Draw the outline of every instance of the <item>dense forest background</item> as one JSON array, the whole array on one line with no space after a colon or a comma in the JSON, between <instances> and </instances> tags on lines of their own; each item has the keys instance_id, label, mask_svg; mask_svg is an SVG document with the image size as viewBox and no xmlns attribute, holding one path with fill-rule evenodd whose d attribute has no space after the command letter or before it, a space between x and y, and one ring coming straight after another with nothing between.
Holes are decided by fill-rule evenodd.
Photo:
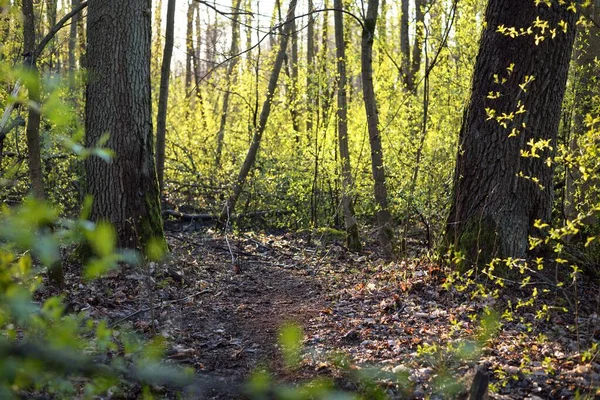
<instances>
[{"instance_id":1,"label":"dense forest background","mask_svg":"<svg viewBox=\"0 0 600 400\"><path fill-rule=\"evenodd\" d=\"M117 335L121 322L150 337L173 335L174 358L195 358L194 370L201 371L207 361L195 353L194 334L170 331L170 319L155 312L207 295L232 290L230 298L257 312L244 320L261 321L258 312L269 312L279 328L286 312L309 331L318 348L318 329L305 306L318 297L322 336L344 347L374 345L370 334L389 323L398 328L397 316L453 315L445 326L463 339L477 332L472 352L444 337L445 351L425 345L413 326L382 335L392 341L407 334L422 364L395 370L413 384L395 382L383 391L380 376L363 376L332 385L366 397L462 396L468 389L474 399L487 392L525 395L510 385L511 376L547 378L542 393L553 398L598 394L598 266L600 262L600 121L600 3L540 0L381 0L259 1L93 0L0 0L0 199L3 204L0 325L7 336L0 343L0 351L25 365L32 359L41 362L25 380L18 365L0 364L8 372L0 388L8 393L84 393L68 374L104 379L127 376L136 385L123 390L132 396L171 395L183 388L227 393L227 383L198 383L170 370L161 382L158 351L138 345L132 353L149 353L158 368L149 373L120 365L103 372L96 359L70 359L64 352L44 353L33 339L39 331L43 343L53 336L78 342L78 354L117 352L131 344ZM519 347L540 346L556 317L570 341L521 362L516 373L506 360L483 360L485 352L523 333ZM284 353L283 381L314 377L305 371L322 361L293 366L303 335L288 324L279 335ZM208 304L223 306L204 320L213 351L215 333L240 327L221 328L224 310L233 305L215 297ZM69 312L94 309L87 329L80 320L62 333L56 326ZM44 364L55 358L69 385L67 389L44 377ZM138 312L109 314L98 311L116 293L127 298L112 307L138 307ZM338 314L338 304L345 304L339 315L362 315L359 327L323 321ZM322 367L335 376L352 370L351 361L339 359ZM465 365L475 374L459 388L449 384ZM293 299L283 308L260 306L283 293ZM300 276L287 282L290 265L303 265ZM259 328L271 333L255 342L278 340L264 320ZM39 321L29 310L31 296L41 306ZM120 384L94 382L93 394ZM254 357L238 374L245 379L256 364ZM250 393L234 382L230 398ZM523 388L529 396L537 392L531 378ZM413 321L425 331L436 322ZM420 310L430 295L435 306ZM196 265L202 256L214 264ZM384 314L371 322L370 311ZM97 287L86 279L102 277ZM80 351L91 341L93 352ZM569 393L557 389L568 381ZM260 254L259 267L249 260ZM243 286L251 280L259 289ZM591 377L582 383L577 374Z\"/></svg>"}]
</instances>

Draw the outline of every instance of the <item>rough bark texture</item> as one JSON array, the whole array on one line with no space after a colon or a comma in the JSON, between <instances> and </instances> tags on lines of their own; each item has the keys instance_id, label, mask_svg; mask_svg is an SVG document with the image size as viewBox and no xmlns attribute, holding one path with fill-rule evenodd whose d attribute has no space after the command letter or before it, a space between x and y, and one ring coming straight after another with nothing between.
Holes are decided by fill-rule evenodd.
<instances>
[{"instance_id":1,"label":"rough bark texture","mask_svg":"<svg viewBox=\"0 0 600 400\"><path fill-rule=\"evenodd\" d=\"M253 166L259 149L263 133L267 123L280 72L282 68L286 52L288 41L292 27L291 22L294 18L297 0L290 0L289 8L279 50L273 67L269 81L268 90L261 112L258 125L254 129L253 139L243 164L234 185L232 193L228 199L221 213L219 220L220 225L225 226L229 216L233 214L238 199L241 193L248 174L250 170Z\"/></svg>"},{"instance_id":2,"label":"rough bark texture","mask_svg":"<svg viewBox=\"0 0 600 400\"><path fill-rule=\"evenodd\" d=\"M372 50L377 18L378 0L369 0L367 13L362 34L361 47L361 74L363 86L363 95L366 112L371 152L371 161L374 184L374 192L377 208L378 237L383 250L386 257L392 257L394 253L393 239L394 235L391 215L388 209L387 191L385 177L382 143L379 128L379 121L373 82L372 57Z\"/></svg>"},{"instance_id":3,"label":"rough bark texture","mask_svg":"<svg viewBox=\"0 0 600 400\"><path fill-rule=\"evenodd\" d=\"M165 149L166 130L167 108L169 93L169 85L171 62L173 52L174 38L175 8L176 4L176 0L168 0L167 7L167 16L165 36L165 41L163 57L161 69L161 76L159 92L159 98L157 114L156 152L156 165L159 188L161 194L165 186L164 185Z\"/></svg>"},{"instance_id":4,"label":"rough bark texture","mask_svg":"<svg viewBox=\"0 0 600 400\"><path fill-rule=\"evenodd\" d=\"M470 102L465 114L460 134L453 199L447 229L449 241L465 254L469 263L476 262L485 263L495 256L520 258L526 256L528 245L528 235L534 233L532 225L535 220L549 221L552 207L553 193L553 168L546 166L546 160L553 155L550 150L538 151L540 158L525 158L520 156L520 150L529 150L528 141L548 140L555 147L561 108L575 33L576 14L558 5L536 7L533 1L509 0L490 0L486 10L486 27L482 35L473 78ZM513 38L497 32L499 26L528 29L538 16L549 23L550 28L557 28L556 38L551 39L547 30L545 40L536 45L534 35L525 35ZM526 111L507 121L505 128L494 118L489 119L486 110L494 109L497 115L516 113L521 104ZM523 90L521 86L529 75L535 78ZM558 27L561 20L569 24L566 33ZM519 173L539 180L539 185L526 178L518 177ZM500 92L500 97L490 99L489 94ZM512 73L507 69L514 64ZM516 135L510 136L514 127ZM500 82L494 79L496 73Z\"/></svg>"},{"instance_id":5,"label":"rough bark texture","mask_svg":"<svg viewBox=\"0 0 600 400\"><path fill-rule=\"evenodd\" d=\"M600 94L599 83L600 66L594 60L600 56L600 28L589 22L587 27L580 27L576 49L573 57L577 67L575 75L575 98L572 133L569 142L572 153L576 153L579 148L578 142L581 137L589 129L585 123L585 117L593 111L594 97ZM591 205L584 197L594 198L594 187L598 187L598 176L594 177L585 182L578 182L582 176L577 165L567 169L566 180L566 194L565 217L570 220L574 219L580 211L588 213ZM600 16L600 0L596 0L583 10L593 21L598 21ZM598 225L598 218L586 218L585 222L590 225Z\"/></svg>"},{"instance_id":6,"label":"rough bark texture","mask_svg":"<svg viewBox=\"0 0 600 400\"><path fill-rule=\"evenodd\" d=\"M335 35L338 78L337 91L337 116L339 149L340 153L342 176L342 202L346 232L346 240L348 248L353 251L360 251L361 247L357 222L354 214L352 198L353 184L353 179L351 170L350 155L348 141L347 105L347 86L346 63L344 31L343 15L342 11L334 11ZM334 7L336 10L343 10L343 0L334 0Z\"/></svg>"},{"instance_id":7,"label":"rough bark texture","mask_svg":"<svg viewBox=\"0 0 600 400\"><path fill-rule=\"evenodd\" d=\"M95 146L102 135L109 134L106 146L116 152L112 162L108 163L97 157L89 157L85 163L88 193L94 196L91 220L107 220L115 226L118 236L118 243L121 247L144 249L149 239L164 240L157 180L153 154L150 67L151 31L151 0L92 0L88 9L88 73L86 113L86 146Z\"/></svg>"},{"instance_id":8,"label":"rough bark texture","mask_svg":"<svg viewBox=\"0 0 600 400\"><path fill-rule=\"evenodd\" d=\"M219 130L217 136L217 142L215 162L217 169L221 167L221 157L229 107L231 90L235 81L235 76L234 72L238 63L239 57L234 57L239 51L240 23L239 25L240 14L236 12L232 19L232 28L231 45L229 57L233 57L228 64L227 75L226 73L227 86L224 95ZM238 10L241 4L241 0L233 0L233 9Z\"/></svg>"},{"instance_id":9,"label":"rough bark texture","mask_svg":"<svg viewBox=\"0 0 600 400\"><path fill-rule=\"evenodd\" d=\"M45 196L45 192L42 175L42 169L40 149L40 138L39 134L40 126L40 115L37 107L29 107L26 134L28 150L28 158L29 176L31 183L32 194L37 198L42 200ZM27 87L28 91L29 101L36 104L40 105L40 89L39 72L35 64L35 60L33 56L35 52L35 22L33 0L24 0L22 3L22 9L24 17L23 31L24 43L24 53L30 55L31 59L31 71L33 78Z\"/></svg>"}]
</instances>

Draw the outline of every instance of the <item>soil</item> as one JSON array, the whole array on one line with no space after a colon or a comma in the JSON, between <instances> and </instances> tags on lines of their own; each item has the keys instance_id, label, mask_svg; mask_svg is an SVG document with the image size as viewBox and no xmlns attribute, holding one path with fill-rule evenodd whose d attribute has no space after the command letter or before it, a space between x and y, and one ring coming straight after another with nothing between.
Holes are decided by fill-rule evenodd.
<instances>
[{"instance_id":1,"label":"soil","mask_svg":"<svg viewBox=\"0 0 600 400\"><path fill-rule=\"evenodd\" d=\"M166 338L166 362L192 367L217 388L194 394L194 398L227 399L245 398L241 393L244 384L256 370L265 369L282 385L298 385L318 377L330 377L336 390L361 394L370 399L373 391L363 378L368 375L378 383L377 390L391 398L465 398L477 368L485 370L492 380L490 398L572 398L578 393L599 397L600 365L597 352L587 359L582 358L582 349L598 342L599 324L597 312L598 287L591 284L578 288L580 299L591 306L579 316L578 332L574 332L572 314L552 314L548 320L535 320L533 312L525 307L513 322L503 320L501 329L482 339L486 329L476 317L495 304L493 299L479 299L443 285L448 274L425 256L395 263L379 259L377 249L368 245L361 254L351 253L339 242L280 232L276 234L241 233L225 235L207 229L187 231L185 225L172 225L166 234L172 254L161 264L150 263L145 271L124 269L97 281L85 282L80 279L80 270L68 269L66 298L72 311L81 311L95 318L105 318L114 326L128 326L150 338L157 335ZM282 359L278 338L281 327L290 321L303 328L304 352L299 367L286 366ZM476 350L457 358L459 352L470 346ZM520 293L516 284L513 293Z\"/></svg>"}]
</instances>

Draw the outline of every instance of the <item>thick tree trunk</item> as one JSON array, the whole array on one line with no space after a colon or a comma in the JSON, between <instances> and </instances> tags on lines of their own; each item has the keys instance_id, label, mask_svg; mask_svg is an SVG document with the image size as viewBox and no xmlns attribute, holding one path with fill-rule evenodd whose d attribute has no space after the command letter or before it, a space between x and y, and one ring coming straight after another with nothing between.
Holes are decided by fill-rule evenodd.
<instances>
[{"instance_id":1,"label":"thick tree trunk","mask_svg":"<svg viewBox=\"0 0 600 400\"><path fill-rule=\"evenodd\" d=\"M22 9L24 17L24 30L23 34L24 40L24 54L31 56L31 70L33 77L27 86L28 91L29 101L36 105L33 107L29 107L26 134L28 150L28 156L29 176L31 183L32 193L36 198L41 199L45 198L45 193L42 174L43 174L41 161L40 148L40 121L39 106L41 101L39 72L35 64L34 54L35 52L35 22L33 0L24 0L22 3Z\"/></svg>"},{"instance_id":2,"label":"thick tree trunk","mask_svg":"<svg viewBox=\"0 0 600 400\"><path fill-rule=\"evenodd\" d=\"M337 97L337 117L339 149L340 153L342 176L342 201L347 243L348 248L353 251L360 251L361 247L357 221L354 214L352 198L353 184L353 179L351 170L350 155L348 142L347 103L347 89L346 62L343 15L342 11L334 11L335 35L338 81L337 88L338 92ZM343 10L343 0L334 0L334 8L337 10Z\"/></svg>"},{"instance_id":3,"label":"thick tree trunk","mask_svg":"<svg viewBox=\"0 0 600 400\"><path fill-rule=\"evenodd\" d=\"M291 23L294 18L297 0L290 0L289 8L279 50L270 76L267 94L260 114L258 126L255 127L252 142L234 185L232 193L228 199L220 215L219 222L220 226L225 226L228 220L229 216L233 214L238 199L241 193L248 174L253 166L259 149L263 133L267 123L270 112L272 101L275 93L280 72L285 58L288 41L292 27Z\"/></svg>"},{"instance_id":4,"label":"thick tree trunk","mask_svg":"<svg viewBox=\"0 0 600 400\"><path fill-rule=\"evenodd\" d=\"M161 69L161 78L159 92L159 98L157 114L156 152L156 165L159 188L159 192L162 193L164 189L165 148L166 131L167 108L169 93L169 85L171 62L173 52L174 38L175 8L176 4L176 0L168 0L167 9L167 16L165 36L165 41L163 57Z\"/></svg>"},{"instance_id":5,"label":"thick tree trunk","mask_svg":"<svg viewBox=\"0 0 600 400\"><path fill-rule=\"evenodd\" d=\"M378 0L369 0L367 13L362 34L361 49L361 72L363 87L363 95L367 119L371 152L372 173L374 181L374 192L377 209L378 237L386 258L394 256L394 247L393 243L394 235L391 215L388 208L387 190L386 186L382 144L379 128L379 120L373 81L372 58L372 50L377 18Z\"/></svg>"},{"instance_id":6,"label":"thick tree trunk","mask_svg":"<svg viewBox=\"0 0 600 400\"><path fill-rule=\"evenodd\" d=\"M215 159L216 168L219 169L221 165L221 156L230 101L230 94L237 74L233 74L238 63L239 58L234 56L239 53L239 46L240 26L239 21L240 15L237 11L232 18L232 28L231 45L229 57L234 57L229 61L226 78L227 82L223 100L223 104L221 112L220 125L217 137L217 143ZM233 9L238 10L241 4L241 0L233 0Z\"/></svg>"},{"instance_id":7,"label":"thick tree trunk","mask_svg":"<svg viewBox=\"0 0 600 400\"><path fill-rule=\"evenodd\" d=\"M537 7L533 1L507 0L490 0L486 10L486 27L483 32L473 78L470 103L465 113L460 135L453 199L447 226L448 241L466 256L469 263L486 263L494 256L523 258L527 254L528 236L535 233L532 227L535 220L550 221L553 196L553 168L545 164L553 154L551 149L544 148L537 151L539 158L521 156L521 151L532 151L528 143L546 140L550 146L555 147L561 107L575 34L576 14L559 5ZM497 32L500 26L527 30L537 18L548 22L550 30L556 28L556 37L552 40L547 28L545 32L546 39L536 44L536 35L542 35L541 29L533 26L533 35L521 35L515 38ZM566 21L566 33L558 24ZM507 119L502 115L513 115Z\"/></svg>"},{"instance_id":8,"label":"thick tree trunk","mask_svg":"<svg viewBox=\"0 0 600 400\"><path fill-rule=\"evenodd\" d=\"M88 74L86 112L86 146L93 147L106 133L110 136L105 146L116 153L110 164L97 157L90 157L85 162L88 193L94 196L91 217L93 221L107 220L113 224L117 230L119 246L144 250L151 237L164 241L157 180L153 154L150 67L151 35L151 0L95 0L90 2L88 10Z\"/></svg>"}]
</instances>

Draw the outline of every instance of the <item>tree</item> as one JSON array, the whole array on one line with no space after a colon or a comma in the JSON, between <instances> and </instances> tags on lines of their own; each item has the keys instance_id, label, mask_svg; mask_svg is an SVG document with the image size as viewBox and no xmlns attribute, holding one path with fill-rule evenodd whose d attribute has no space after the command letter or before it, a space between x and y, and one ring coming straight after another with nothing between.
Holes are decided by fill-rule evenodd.
<instances>
[{"instance_id":1,"label":"tree","mask_svg":"<svg viewBox=\"0 0 600 400\"><path fill-rule=\"evenodd\" d=\"M424 26L424 8L426 4L426 0L414 0L415 14L415 30L414 41L412 49L412 60L411 57L411 50L409 34L409 6L410 0L401 0L400 43L402 58L402 77L404 84L409 91L415 91L415 78L420 68L423 48Z\"/></svg>"},{"instance_id":2,"label":"tree","mask_svg":"<svg viewBox=\"0 0 600 400\"><path fill-rule=\"evenodd\" d=\"M233 190L221 212L219 219L219 224L225 226L230 215L233 214L237 201L241 193L247 177L250 170L253 166L261 143L263 133L267 123L280 72L282 68L286 52L288 41L292 27L291 22L294 18L297 0L291 0L287 16L285 22L285 26L281 38L280 47L270 76L266 98L263 104L258 123L255 127L251 144L234 185Z\"/></svg>"},{"instance_id":3,"label":"tree","mask_svg":"<svg viewBox=\"0 0 600 400\"><path fill-rule=\"evenodd\" d=\"M169 83L172 53L173 53L174 37L175 12L176 0L168 0L167 9L167 19L165 37L165 41L163 57L161 69L161 77L159 93L159 101L157 113L156 153L156 165L159 188L159 192L162 193L164 186L165 151L166 131L167 108L169 93Z\"/></svg>"},{"instance_id":4,"label":"tree","mask_svg":"<svg viewBox=\"0 0 600 400\"><path fill-rule=\"evenodd\" d=\"M233 0L233 10L234 14L232 19L231 40L231 45L229 55L230 59L228 63L226 79L226 89L224 93L223 103L220 118L220 123L219 130L217 134L217 143L215 161L215 165L218 170L221 166L221 157L230 100L230 96L235 78L235 69L238 63L239 57L238 58L239 48L240 26L239 22L241 9L241 0Z\"/></svg>"},{"instance_id":5,"label":"tree","mask_svg":"<svg viewBox=\"0 0 600 400\"><path fill-rule=\"evenodd\" d=\"M529 235L535 233L533 226L536 219L547 223L551 217L553 194L553 168L550 164L557 135L561 107L575 34L576 13L568 10L572 5L547 5L542 2L537 6L533 0L490 0L485 13L486 27L483 31L473 77L470 101L465 113L460 134L452 203L447 223L447 239L472 262L488 262L493 256L522 258L526 256Z\"/></svg>"},{"instance_id":6,"label":"tree","mask_svg":"<svg viewBox=\"0 0 600 400\"><path fill-rule=\"evenodd\" d=\"M595 103L594 98L600 94L598 84L600 69L600 64L596 61L600 55L600 26L584 19L580 25L573 58L575 66L573 86L575 91L574 98L573 124L569 139L569 147L573 154L581 153L579 142L589 129L586 123L586 117L599 111L594 109ZM583 181L579 163L570 165L566 165L565 217L569 220L574 220L579 212L589 213L594 204L592 199L597 198L596 186L592 181L597 180L597 176ZM600 3L592 3L582 11L589 15L592 20L597 18L600 13ZM597 219L588 217L584 221L590 226L597 225Z\"/></svg>"},{"instance_id":7,"label":"tree","mask_svg":"<svg viewBox=\"0 0 600 400\"><path fill-rule=\"evenodd\" d=\"M39 136L41 118L39 108L41 101L39 72L35 62L36 55L35 22L33 0L24 0L22 3L22 9L24 17L23 31L24 43L24 52L28 57L31 74L31 78L27 87L29 99L31 103L28 114L26 134L27 139L29 175L31 183L32 192L36 198L41 199L45 198L45 192L42 174L42 169L40 147L40 134Z\"/></svg>"},{"instance_id":8,"label":"tree","mask_svg":"<svg viewBox=\"0 0 600 400\"><path fill-rule=\"evenodd\" d=\"M91 214L92 221L107 220L116 227L119 246L144 249L150 239L164 240L156 172L153 154L150 69L151 25L151 0L132 0L127 2L116 0L96 0L89 3L87 20L88 44L87 48L88 76L86 96L85 146L95 146L105 140L108 148L114 151L114 158L109 163L97 157L90 157L85 162L87 192L94 197Z\"/></svg>"},{"instance_id":9,"label":"tree","mask_svg":"<svg viewBox=\"0 0 600 400\"><path fill-rule=\"evenodd\" d=\"M394 247L393 243L394 235L391 215L388 209L388 200L383 157L383 150L379 128L379 119L373 82L372 52L375 33L378 9L378 0L369 0L366 17L363 22L361 45L361 74L363 86L363 96L366 113L371 151L371 164L374 183L374 193L377 209L378 238L386 257L393 257Z\"/></svg>"},{"instance_id":10,"label":"tree","mask_svg":"<svg viewBox=\"0 0 600 400\"><path fill-rule=\"evenodd\" d=\"M335 34L337 65L338 78L337 85L337 113L338 137L342 174L342 202L346 232L346 241L349 249L355 251L359 251L361 247L357 222L354 213L352 199L353 179L351 170L348 133L347 112L348 112L346 63L343 14L343 4L342 0L334 0L334 8L339 11L334 11Z\"/></svg>"}]
</instances>

